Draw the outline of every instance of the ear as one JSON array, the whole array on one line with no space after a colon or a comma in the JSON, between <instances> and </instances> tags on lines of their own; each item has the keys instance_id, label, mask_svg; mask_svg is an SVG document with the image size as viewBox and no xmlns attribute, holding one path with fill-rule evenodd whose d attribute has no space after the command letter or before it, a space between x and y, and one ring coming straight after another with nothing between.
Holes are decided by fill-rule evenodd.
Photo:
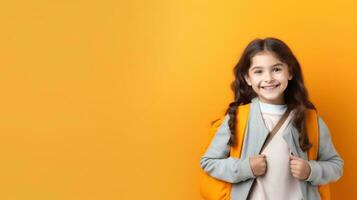
<instances>
[{"instance_id":1,"label":"ear","mask_svg":"<svg viewBox=\"0 0 357 200\"><path fill-rule=\"evenodd\" d=\"M288 72L289 76L288 75L288 80L292 80L293 76L292 69L288 68Z\"/></svg>"},{"instance_id":2,"label":"ear","mask_svg":"<svg viewBox=\"0 0 357 200\"><path fill-rule=\"evenodd\" d=\"M288 79L288 80L292 80L293 77L290 73Z\"/></svg>"},{"instance_id":3,"label":"ear","mask_svg":"<svg viewBox=\"0 0 357 200\"><path fill-rule=\"evenodd\" d=\"M251 83L250 78L247 74L245 75L244 76L245 80L250 87L251 85Z\"/></svg>"}]
</instances>

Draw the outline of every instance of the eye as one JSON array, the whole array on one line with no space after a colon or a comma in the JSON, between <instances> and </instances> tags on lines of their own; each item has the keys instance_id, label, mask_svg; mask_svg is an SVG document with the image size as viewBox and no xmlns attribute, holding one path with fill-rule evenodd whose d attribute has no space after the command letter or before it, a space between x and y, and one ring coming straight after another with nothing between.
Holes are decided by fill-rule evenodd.
<instances>
[{"instance_id":1,"label":"eye","mask_svg":"<svg viewBox=\"0 0 357 200\"><path fill-rule=\"evenodd\" d=\"M262 70L256 70L252 73L257 74L263 73L262 72Z\"/></svg>"},{"instance_id":2,"label":"eye","mask_svg":"<svg viewBox=\"0 0 357 200\"><path fill-rule=\"evenodd\" d=\"M273 71L276 72L283 70L280 68L274 68Z\"/></svg>"}]
</instances>

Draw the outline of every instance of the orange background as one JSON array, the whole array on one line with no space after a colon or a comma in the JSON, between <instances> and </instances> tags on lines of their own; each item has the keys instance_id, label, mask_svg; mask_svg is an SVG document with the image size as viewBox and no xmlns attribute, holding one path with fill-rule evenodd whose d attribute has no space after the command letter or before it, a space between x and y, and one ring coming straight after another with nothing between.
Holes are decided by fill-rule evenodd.
<instances>
[{"instance_id":1,"label":"orange background","mask_svg":"<svg viewBox=\"0 0 357 200\"><path fill-rule=\"evenodd\" d=\"M333 199L357 199L357 192L353 186L356 179L357 166L356 155L357 130L354 116L356 112L357 20L356 4L352 1L299 1L295 2L277 1L205 1L201 0L151 1L18 1L14 0L0 3L0 87L1 91L0 108L0 199L13 200L56 200L101 199L137 200L141 199L192 200L200 199L198 183L199 161L211 121L222 115L233 97L228 85L233 81L232 69L247 43L257 37L273 36L282 39L290 46L302 65L306 83L312 100L329 126L337 149L345 160L345 170L343 178L333 185Z\"/></svg>"}]
</instances>

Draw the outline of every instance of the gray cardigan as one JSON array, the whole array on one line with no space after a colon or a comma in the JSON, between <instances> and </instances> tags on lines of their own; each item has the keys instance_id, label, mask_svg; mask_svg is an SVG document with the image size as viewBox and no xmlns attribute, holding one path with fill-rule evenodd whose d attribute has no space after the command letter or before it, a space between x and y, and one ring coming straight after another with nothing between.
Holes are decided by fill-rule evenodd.
<instances>
[{"instance_id":1,"label":"gray cardigan","mask_svg":"<svg viewBox=\"0 0 357 200\"><path fill-rule=\"evenodd\" d=\"M269 131L266 127L261 114L258 98L256 96L251 102L248 121L240 159L229 157L230 148L227 144L230 137L230 131L228 125L229 115L227 114L212 140L208 148L200 160L200 165L203 170L211 176L227 182L232 183L231 200L246 200L255 177L252 172L249 162L249 157L258 154ZM324 184L337 181L343 175L343 160L337 152L332 142L329 130L322 118L318 116L319 134L319 141L318 160L309 160L308 162L311 168L311 172L309 178L304 181L300 181L301 190L305 200L319 200L320 196L317 189L317 185ZM283 138L287 143L293 154L298 156L306 160L308 159L307 152L303 152L300 147L298 139L299 134L296 128L290 122L283 133Z\"/></svg>"}]
</instances>

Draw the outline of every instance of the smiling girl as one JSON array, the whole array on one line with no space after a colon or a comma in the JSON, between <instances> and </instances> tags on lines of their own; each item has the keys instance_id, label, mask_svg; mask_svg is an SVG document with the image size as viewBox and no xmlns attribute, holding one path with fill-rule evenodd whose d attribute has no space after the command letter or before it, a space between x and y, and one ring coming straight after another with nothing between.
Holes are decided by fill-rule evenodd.
<instances>
[{"instance_id":1,"label":"smiling girl","mask_svg":"<svg viewBox=\"0 0 357 200\"><path fill-rule=\"evenodd\" d=\"M307 134L306 110L316 110L314 106L308 99L308 93L304 83L300 64L288 46L281 40L275 38L255 39L248 44L234 70L235 79L231 86L234 93L234 100L229 106L225 114L224 120L219 127L200 161L200 166L206 173L215 178L233 184L229 195L232 200L248 199L259 200L269 199L274 200L321 199L317 186L336 181L342 176L343 168L343 160L337 152L332 142L329 130L325 122L318 116L319 137L318 160L308 160L307 152L312 146ZM246 104L250 104L249 114L245 136L237 139L244 139L240 158L230 157L230 148L236 144L237 107Z\"/></svg>"}]
</instances>

